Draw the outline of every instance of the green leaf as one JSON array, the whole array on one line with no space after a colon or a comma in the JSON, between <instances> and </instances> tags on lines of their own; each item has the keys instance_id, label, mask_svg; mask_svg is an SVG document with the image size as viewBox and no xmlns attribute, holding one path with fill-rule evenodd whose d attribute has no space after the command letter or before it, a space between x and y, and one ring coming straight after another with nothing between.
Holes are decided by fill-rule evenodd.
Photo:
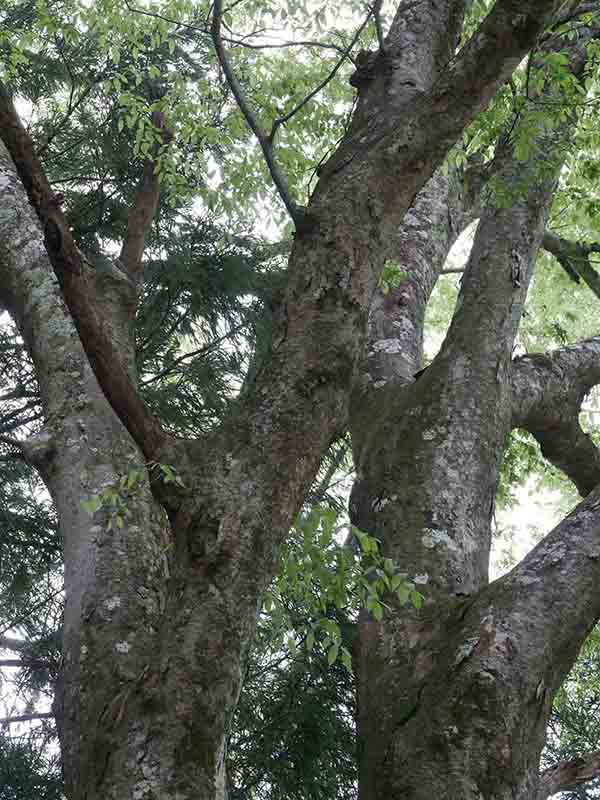
<instances>
[{"instance_id":1,"label":"green leaf","mask_svg":"<svg viewBox=\"0 0 600 800\"><path fill-rule=\"evenodd\" d=\"M339 651L339 647L337 644L333 644L329 649L327 653L327 662L330 667L336 660L338 656Z\"/></svg>"},{"instance_id":2,"label":"green leaf","mask_svg":"<svg viewBox=\"0 0 600 800\"><path fill-rule=\"evenodd\" d=\"M397 596L399 601L401 605L405 605L408 601L410 596L410 590L406 584L402 584L397 591Z\"/></svg>"},{"instance_id":3,"label":"green leaf","mask_svg":"<svg viewBox=\"0 0 600 800\"><path fill-rule=\"evenodd\" d=\"M91 515L94 515L102 506L102 502L99 496L95 496L81 503L83 509Z\"/></svg>"},{"instance_id":4,"label":"green leaf","mask_svg":"<svg viewBox=\"0 0 600 800\"><path fill-rule=\"evenodd\" d=\"M341 658L342 662L348 671L352 673L352 658L350 653L347 648L343 647L341 649Z\"/></svg>"}]
</instances>

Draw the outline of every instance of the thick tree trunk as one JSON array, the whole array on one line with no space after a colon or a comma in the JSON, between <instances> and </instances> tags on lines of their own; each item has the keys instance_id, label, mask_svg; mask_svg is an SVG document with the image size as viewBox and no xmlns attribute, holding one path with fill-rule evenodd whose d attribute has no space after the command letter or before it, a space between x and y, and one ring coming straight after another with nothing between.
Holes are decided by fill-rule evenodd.
<instances>
[{"instance_id":1,"label":"thick tree trunk","mask_svg":"<svg viewBox=\"0 0 600 800\"><path fill-rule=\"evenodd\" d=\"M44 477L59 510L65 551L66 591L63 675L56 704L69 800L211 800L222 791L224 742L239 691L244 653L252 637L260 597L274 571L278 548L314 477L324 449L347 420L349 393L361 352L371 298L397 228L414 197L475 113L487 103L536 39L555 0L501 0L463 50L454 56L465 3L433 1L400 8L371 72L354 76L360 91L357 113L348 136L326 166L292 250L285 300L270 359L249 392L222 427L198 442L169 439L142 405L131 372L131 298L126 280L116 291L91 290L91 278L54 203L26 133L19 125L5 92L0 92L0 131L44 230L35 221L6 152L0 151L2 194L2 292L36 362L46 417L45 432L25 448ZM355 435L362 487L355 493L358 519L367 528L374 514L386 509L382 540L412 570L423 554L433 554L427 585L439 596L478 589L483 582L500 441L507 424L506 352L493 349L489 365L471 348L464 359L457 345L470 318L459 325L437 367L408 389L393 414L399 425L387 442L381 430L366 425ZM412 707L432 666L426 659L417 682L400 675L412 653L385 660L398 633L408 642L424 623L409 619L380 633L365 620L361 637L361 734L368 730L377 711L387 738L398 746L396 716L366 685L366 664L382 686L397 679ZM153 485L170 519L156 504L143 480L123 527L108 531L104 511L87 518L80 503L148 459L175 464L187 484L184 493ZM395 794L400 760L383 758L384 739L373 729L369 773L378 792L377 769ZM47 251L93 367L121 423L103 400L62 303L43 248L43 233ZM392 545L390 509L405 513L406 542ZM478 408L464 382L477 371L490 407ZM479 423L466 443L463 424L449 425L450 411L461 421L472 412ZM373 446L380 442L391 474L377 467ZM456 487L463 476L467 484L452 494L443 481L448 468ZM524 243L531 249L539 237L540 214ZM494 321L510 327L517 318L511 313ZM398 444L403 450L400 467L391 459ZM514 303L521 304L526 284L524 275ZM390 392L380 387L387 418ZM425 281L417 292L424 297L430 289Z\"/></svg>"},{"instance_id":2,"label":"thick tree trunk","mask_svg":"<svg viewBox=\"0 0 600 800\"><path fill-rule=\"evenodd\" d=\"M456 800L529 800L537 795L539 759L553 696L594 619L595 609L573 632L568 647L550 660L548 653L557 642L532 598L528 604L529 619L519 608L524 575L531 576L526 562L508 578L487 587L492 517L504 442L514 420L511 352L554 190L553 180L530 177L528 193L507 210L489 205L482 214L449 333L435 361L412 384L402 387L391 376L371 386L365 401L377 410L366 417L364 392L358 393L351 424L358 473L350 504L354 524L381 539L384 552L412 576L426 597L422 611L394 608L379 622L363 612L356 649L360 788L360 800L423 800L438 796ZM501 145L496 156L502 180L509 186L522 186L522 168ZM572 45L573 70L579 74L585 56L579 45ZM539 140L538 147L548 147L548 140Z\"/></svg>"}]
</instances>

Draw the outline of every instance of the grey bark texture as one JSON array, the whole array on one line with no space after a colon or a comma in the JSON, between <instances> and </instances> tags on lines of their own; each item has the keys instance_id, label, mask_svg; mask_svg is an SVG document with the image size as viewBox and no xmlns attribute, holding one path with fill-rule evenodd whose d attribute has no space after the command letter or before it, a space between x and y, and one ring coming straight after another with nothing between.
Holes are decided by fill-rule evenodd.
<instances>
[{"instance_id":1,"label":"grey bark texture","mask_svg":"<svg viewBox=\"0 0 600 800\"><path fill-rule=\"evenodd\" d=\"M570 625L553 617L549 625L547 602L557 587L544 565L553 564L566 575L577 547L558 542L589 524L577 569L579 586L591 587L599 520L594 520L598 491L510 575L488 586L489 555L494 501L505 438L516 423L532 431L541 441L544 453L571 476L585 495L598 484L598 452L578 426L577 416L584 394L599 380L596 339L545 357L512 360L513 345L560 167L557 161L554 175L531 176L527 192L507 210L489 202L482 213L451 326L439 354L425 371L403 388L390 373L371 394L377 412L367 417L359 406L351 420L357 475L350 505L354 523L381 539L385 553L405 569L426 594L424 611L394 610L379 622L363 612L355 654L358 690L358 723L361 800L448 798L452 800L527 800L538 793L538 764L553 696L598 613L596 599L589 596ZM510 187L521 183L523 169L503 140L495 154L501 180ZM586 51L578 43L570 48L572 72L580 75ZM550 139L542 137L536 144L548 154L563 144L560 130ZM554 624L570 629L561 643ZM414 250L425 249L419 236L415 225ZM369 353L378 350L378 341L368 341ZM408 216L419 213L418 202Z\"/></svg>"},{"instance_id":2,"label":"grey bark texture","mask_svg":"<svg viewBox=\"0 0 600 800\"><path fill-rule=\"evenodd\" d=\"M225 424L197 442L167 437L136 395L131 348L132 305L141 279L139 262L100 286L87 271L60 214L49 207L41 169L5 95L0 98L0 133L10 152L0 149L0 296L19 326L36 365L46 420L44 431L24 448L44 478L59 511L65 558L66 601L62 675L56 703L69 800L210 800L224 797L224 743L240 689L244 653L251 642L259 601L276 567L278 549L316 474L324 449L347 423L352 382L362 374L352 402L354 444L359 477L353 497L355 519L382 539L386 551L422 579L432 600L422 616L392 615L380 625L363 618L357 655L361 752L361 795L365 798L522 798L537 785L537 761L551 694L599 609L574 597L579 615L574 640L549 644L542 626L527 627L550 597L546 573L564 560L585 593L596 578L597 497L594 493L555 535L554 550L542 547L498 588L486 587L490 521L503 439L512 421L511 348L551 196L552 182L536 185L514 210L486 210L463 285L461 304L441 355L417 382L409 382L420 359L423 311L446 252L461 227L453 182L436 177L399 232L405 214L445 153L536 41L558 3L548 0L501 0L459 53L454 52L465 6L462 1L400 5L384 46L353 79L360 96L348 135L324 168L290 255L287 286L270 358ZM125 527L109 532L102 511L90 520L80 503L149 458L176 465L186 489L175 493L156 481L143 480ZM411 273L405 289L371 303L385 260L395 253ZM27 202L26 192L39 220L62 229L62 242L51 242ZM532 584L527 616L515 600L516 588ZM560 543L573 527L580 544L568 555ZM530 738L528 748L515 738L517 721ZM144 225L153 194L138 206ZM141 253L140 238L122 252ZM372 343L363 350L369 314ZM557 647L551 673L545 654ZM441 789L444 772L455 784ZM72 316L65 310L53 268ZM527 673L516 681L517 661ZM524 647L530 634L538 649ZM566 598L555 610L567 614ZM434 224L437 237L424 236Z\"/></svg>"}]
</instances>

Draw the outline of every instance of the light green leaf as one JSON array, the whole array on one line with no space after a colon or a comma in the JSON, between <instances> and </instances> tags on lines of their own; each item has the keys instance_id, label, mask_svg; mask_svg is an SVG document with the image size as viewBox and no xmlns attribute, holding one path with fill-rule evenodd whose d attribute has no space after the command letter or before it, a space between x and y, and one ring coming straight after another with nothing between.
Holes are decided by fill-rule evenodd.
<instances>
[{"instance_id":1,"label":"light green leaf","mask_svg":"<svg viewBox=\"0 0 600 800\"><path fill-rule=\"evenodd\" d=\"M95 496L81 503L83 509L91 515L94 515L102 506L102 502L99 496Z\"/></svg>"}]
</instances>

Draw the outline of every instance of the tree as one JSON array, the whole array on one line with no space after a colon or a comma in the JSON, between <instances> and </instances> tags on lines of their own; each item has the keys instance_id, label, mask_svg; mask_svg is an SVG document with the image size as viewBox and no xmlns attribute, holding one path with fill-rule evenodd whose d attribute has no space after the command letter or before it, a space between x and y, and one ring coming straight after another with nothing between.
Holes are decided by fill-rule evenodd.
<instances>
[{"instance_id":1,"label":"tree","mask_svg":"<svg viewBox=\"0 0 600 800\"><path fill-rule=\"evenodd\" d=\"M377 595L362 614L355 645L360 797L531 798L541 791L538 766L553 698L598 617L598 455L576 420L581 400L599 378L597 338L544 355L512 359L514 342L568 140L578 121L585 131L585 81L594 81L595 3L578 8L545 0L499 0L483 20L464 16L466 3L448 0L396 8L384 36L380 3L368 10L377 37L374 51L358 53L351 81L358 95L349 125L334 153L318 168L318 181L306 207L297 200L273 145L290 115L278 110L270 132L252 107L250 77L237 74L228 52L229 25L219 1L210 10L169 3L163 13L138 8L164 25L149 41L165 64L172 52L188 64L191 34L209 31L222 72L265 157L271 177L296 228L282 292L275 295L271 341L256 357L239 396L195 439L172 433L149 408L138 391L133 330L136 305L144 287L145 249L164 174L176 185L185 167L173 166L178 138L196 148L211 145L206 126L198 142L185 133L185 119L170 113L159 67L148 66L145 105L123 84L114 7L104 3L83 35L74 29L90 11L65 4L67 21L58 27L42 3L37 12L60 57L73 48L108 47L112 72L91 78L118 84L125 120L136 129L137 191L126 158L119 165L130 200L119 257L98 261L79 248L42 166L43 151L19 120L6 85L0 94L2 294L35 364L44 413L43 430L26 441L10 441L40 473L53 498L63 539L65 594L61 667L55 710L60 733L66 788L69 798L209 798L225 796L225 746L262 595L274 573L279 552L330 443L350 428L358 473L350 509L358 530L378 537L391 566L381 571L386 613ZM587 498L514 571L490 585L487 576L491 521L504 444L513 427L525 427ZM420 373L423 311L450 244L469 213L482 215L449 333L438 356ZM478 132L485 145L469 174L431 177L455 142L497 95L496 117ZM397 564L423 589L424 606L411 611L391 592ZM591 248L562 242L561 260L585 280ZM148 37L124 24L134 62L145 56ZM85 100L73 73L63 128ZM23 52L8 37L12 69L18 74ZM471 178L487 202L469 207ZM401 264L400 274L383 270L392 253ZM526 69L510 76L532 49ZM220 124L206 88L208 113Z\"/></svg>"}]
</instances>

